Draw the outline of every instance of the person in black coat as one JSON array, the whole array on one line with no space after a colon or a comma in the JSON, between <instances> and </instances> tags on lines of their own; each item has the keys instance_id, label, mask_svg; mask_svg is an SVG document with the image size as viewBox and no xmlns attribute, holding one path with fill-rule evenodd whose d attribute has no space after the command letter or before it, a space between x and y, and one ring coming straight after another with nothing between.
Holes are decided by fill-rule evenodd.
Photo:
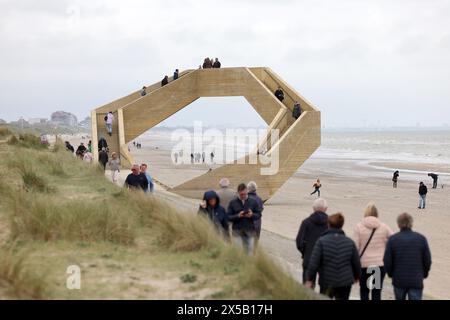
<instances>
[{"instance_id":1,"label":"person in black coat","mask_svg":"<svg viewBox=\"0 0 450 320\"><path fill-rule=\"evenodd\" d=\"M104 147L105 149L105 151L108 147L108 145L106 139L104 137L100 137L99 141L98 142L98 151L101 151Z\"/></svg>"},{"instance_id":2,"label":"person in black coat","mask_svg":"<svg viewBox=\"0 0 450 320\"><path fill-rule=\"evenodd\" d=\"M419 187L419 192L418 190L419 196L419 209L425 209L426 203L426 196L428 191L426 185L422 182L420 182Z\"/></svg>"},{"instance_id":3,"label":"person in black coat","mask_svg":"<svg viewBox=\"0 0 450 320\"><path fill-rule=\"evenodd\" d=\"M131 172L127 177L125 181L124 186L129 189L136 190L140 190L144 191L148 190L149 184L149 182L145 174L140 171L140 166L136 164L134 164L133 166L132 164Z\"/></svg>"},{"instance_id":4,"label":"person in black coat","mask_svg":"<svg viewBox=\"0 0 450 320\"><path fill-rule=\"evenodd\" d=\"M204 193L203 200L199 207L198 214L204 215L206 217L211 220L218 230L228 239L229 237L229 226L228 217L226 211L220 204L220 199L216 192L211 190Z\"/></svg>"},{"instance_id":5,"label":"person in black coat","mask_svg":"<svg viewBox=\"0 0 450 320\"><path fill-rule=\"evenodd\" d=\"M302 265L303 269L303 283L307 282L306 281L306 277L307 269L309 262L314 246L316 242L320 237L328 228L328 215L326 214L327 208L327 202L323 199L316 199L313 204L313 208L314 212L307 218L303 220L300 226L296 239L296 245L302 256L303 261ZM315 287L316 280L315 276L312 280L313 284L313 287Z\"/></svg>"},{"instance_id":6,"label":"person in black coat","mask_svg":"<svg viewBox=\"0 0 450 320\"><path fill-rule=\"evenodd\" d=\"M179 77L179 70L177 69L176 68L173 75L173 79L174 81L178 79Z\"/></svg>"},{"instance_id":7,"label":"person in black coat","mask_svg":"<svg viewBox=\"0 0 450 320\"><path fill-rule=\"evenodd\" d=\"M73 153L75 152L74 147L68 142L70 141L65 141L65 143L66 149L72 153Z\"/></svg>"},{"instance_id":8,"label":"person in black coat","mask_svg":"<svg viewBox=\"0 0 450 320\"><path fill-rule=\"evenodd\" d=\"M109 158L108 154L105 148L101 148L103 149L99 152L99 161L102 166L102 167L105 171L106 167L107 162L108 164Z\"/></svg>"},{"instance_id":9,"label":"person in black coat","mask_svg":"<svg viewBox=\"0 0 450 320\"><path fill-rule=\"evenodd\" d=\"M227 212L229 219L232 223L232 227L233 239L237 245L242 246L247 254L250 255L254 252L254 244L256 235L256 231L254 221L255 221L261 218L261 209L256 201L248 196L248 191L247 187L244 183L240 183L237 190L238 194L238 197L230 201Z\"/></svg>"},{"instance_id":10,"label":"person in black coat","mask_svg":"<svg viewBox=\"0 0 450 320\"><path fill-rule=\"evenodd\" d=\"M435 189L437 188L438 179L438 175L434 173L428 173L428 177L429 175L433 180L433 184L432 188Z\"/></svg>"},{"instance_id":11,"label":"person in black coat","mask_svg":"<svg viewBox=\"0 0 450 320\"><path fill-rule=\"evenodd\" d=\"M393 175L392 182L393 180L393 188L397 188L397 185L399 176L399 172L400 171L396 170Z\"/></svg>"},{"instance_id":12,"label":"person in black coat","mask_svg":"<svg viewBox=\"0 0 450 320\"><path fill-rule=\"evenodd\" d=\"M282 87L278 87L278 88L274 93L274 94L278 99L281 103L284 99L284 93L282 89L280 88Z\"/></svg>"},{"instance_id":13,"label":"person in black coat","mask_svg":"<svg viewBox=\"0 0 450 320\"><path fill-rule=\"evenodd\" d=\"M329 216L328 221L329 228L317 241L314 247L308 267L306 287L312 287L312 282L318 271L319 277L320 293L326 295L332 299L341 300L348 300L350 295L352 285L361 278L361 265L358 251L353 240L347 237L342 229L344 222L344 216L340 213Z\"/></svg>"},{"instance_id":14,"label":"person in black coat","mask_svg":"<svg viewBox=\"0 0 450 320\"><path fill-rule=\"evenodd\" d=\"M221 64L219 60L217 59L219 58L215 58L215 60L212 66L214 68L221 68Z\"/></svg>"},{"instance_id":15,"label":"person in black coat","mask_svg":"<svg viewBox=\"0 0 450 320\"><path fill-rule=\"evenodd\" d=\"M169 79L167 75L166 75L161 82L161 86L164 86L168 84L169 83Z\"/></svg>"},{"instance_id":16,"label":"person in black coat","mask_svg":"<svg viewBox=\"0 0 450 320\"><path fill-rule=\"evenodd\" d=\"M387 243L384 258L384 267L389 277L391 277L394 288L394 292L396 300L405 300L408 295L408 300L421 300L423 289L423 279L427 278L432 264L431 255L427 240L424 236L416 232L412 231L413 221L412 216L407 213L403 213L397 219L397 223L400 231L390 237Z\"/></svg>"},{"instance_id":17,"label":"person in black coat","mask_svg":"<svg viewBox=\"0 0 450 320\"><path fill-rule=\"evenodd\" d=\"M302 112L301 108L300 103L296 101L294 104L293 108L292 115L294 119L298 119L300 116Z\"/></svg>"}]
</instances>

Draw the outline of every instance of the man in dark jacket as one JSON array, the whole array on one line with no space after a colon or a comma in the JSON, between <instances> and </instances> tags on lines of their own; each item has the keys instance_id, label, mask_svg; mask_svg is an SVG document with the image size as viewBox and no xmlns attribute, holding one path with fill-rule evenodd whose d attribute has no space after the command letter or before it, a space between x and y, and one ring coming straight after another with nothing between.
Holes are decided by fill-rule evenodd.
<instances>
[{"instance_id":1,"label":"man in dark jacket","mask_svg":"<svg viewBox=\"0 0 450 320\"><path fill-rule=\"evenodd\" d=\"M390 237L387 243L384 258L384 267L387 273L392 279L394 289L394 293L397 300L406 300L407 295L409 300L422 300L423 279L427 278L431 267L431 253L426 238L422 235L416 232L412 231L413 221L412 216L407 213L402 213L397 219L397 223L400 231Z\"/></svg>"},{"instance_id":2,"label":"man in dark jacket","mask_svg":"<svg viewBox=\"0 0 450 320\"><path fill-rule=\"evenodd\" d=\"M161 86L164 86L168 84L169 83L169 79L167 75L166 75L161 82Z\"/></svg>"},{"instance_id":3,"label":"man in dark jacket","mask_svg":"<svg viewBox=\"0 0 450 320\"><path fill-rule=\"evenodd\" d=\"M361 265L358 251L353 240L347 237L342 229L344 222L344 217L341 213L337 213L328 217L328 224L329 228L317 241L314 247L309 264L307 274L307 281L306 286L312 287L312 281L318 271L319 277L320 293L337 300L349 300L352 284L359 280L361 275Z\"/></svg>"},{"instance_id":4,"label":"man in dark jacket","mask_svg":"<svg viewBox=\"0 0 450 320\"><path fill-rule=\"evenodd\" d=\"M215 58L215 60L212 66L214 68L221 68L221 64L219 60L217 59L219 58Z\"/></svg>"},{"instance_id":5,"label":"man in dark jacket","mask_svg":"<svg viewBox=\"0 0 450 320\"><path fill-rule=\"evenodd\" d=\"M278 87L278 88L274 93L274 94L278 99L281 103L284 99L284 93L282 89L280 88L282 87Z\"/></svg>"},{"instance_id":6,"label":"man in dark jacket","mask_svg":"<svg viewBox=\"0 0 450 320\"><path fill-rule=\"evenodd\" d=\"M299 250L302 256L303 261L302 265L303 271L303 283L307 282L306 281L306 277L307 269L309 262L314 246L316 242L319 238L328 228L328 217L326 213L327 209L327 202L323 199L319 198L313 202L313 208L314 212L307 218L303 220L300 226L296 240L297 249ZM312 280L313 283L313 287L315 287L315 276Z\"/></svg>"},{"instance_id":7,"label":"man in dark jacket","mask_svg":"<svg viewBox=\"0 0 450 320\"><path fill-rule=\"evenodd\" d=\"M254 242L256 233L254 221L260 219L261 217L260 207L254 199L249 198L247 186L243 183L240 183L237 190L239 196L231 201L230 201L227 212L229 219L232 223L233 239L237 245L242 246L247 254L250 255L254 252Z\"/></svg>"},{"instance_id":8,"label":"man in dark jacket","mask_svg":"<svg viewBox=\"0 0 450 320\"><path fill-rule=\"evenodd\" d=\"M294 104L293 109L292 115L294 119L298 119L300 116L302 111L301 108L300 103L296 101Z\"/></svg>"},{"instance_id":9,"label":"man in dark jacket","mask_svg":"<svg viewBox=\"0 0 450 320\"><path fill-rule=\"evenodd\" d=\"M179 77L179 70L177 69L175 69L173 76L173 80L177 80Z\"/></svg>"},{"instance_id":10,"label":"man in dark jacket","mask_svg":"<svg viewBox=\"0 0 450 320\"><path fill-rule=\"evenodd\" d=\"M104 170L106 169L106 164L108 163L109 159L108 153L107 152L105 148L102 148L100 152L99 153L99 162Z\"/></svg>"},{"instance_id":11,"label":"man in dark jacket","mask_svg":"<svg viewBox=\"0 0 450 320\"><path fill-rule=\"evenodd\" d=\"M134 164L131 169L131 172L127 177L125 181L124 186L129 189L146 191L148 189L149 183L145 174L140 171L140 166L136 164Z\"/></svg>"},{"instance_id":12,"label":"man in dark jacket","mask_svg":"<svg viewBox=\"0 0 450 320\"><path fill-rule=\"evenodd\" d=\"M419 187L419 192L418 190L419 196L419 209L425 209L426 203L427 188L425 184L422 182L420 182Z\"/></svg>"},{"instance_id":13,"label":"man in dark jacket","mask_svg":"<svg viewBox=\"0 0 450 320\"><path fill-rule=\"evenodd\" d=\"M100 137L99 141L98 142L98 150L101 151L104 147L105 149L105 151L108 147L108 145L106 139L104 137Z\"/></svg>"},{"instance_id":14,"label":"man in dark jacket","mask_svg":"<svg viewBox=\"0 0 450 320\"><path fill-rule=\"evenodd\" d=\"M228 217L226 211L220 204L220 199L216 192L211 190L204 193L203 201L199 207L198 213L203 215L212 221L215 226L228 240L229 237L229 228Z\"/></svg>"},{"instance_id":15,"label":"man in dark jacket","mask_svg":"<svg viewBox=\"0 0 450 320\"><path fill-rule=\"evenodd\" d=\"M262 223L262 212L264 209L264 204L262 200L258 195L256 192L257 190L257 186L256 182L252 181L250 181L247 185L248 193L248 197L255 200L257 203L259 207L261 215L261 219L254 220L255 232L256 237L255 240L255 247L257 246L257 242L259 241L261 231Z\"/></svg>"}]
</instances>

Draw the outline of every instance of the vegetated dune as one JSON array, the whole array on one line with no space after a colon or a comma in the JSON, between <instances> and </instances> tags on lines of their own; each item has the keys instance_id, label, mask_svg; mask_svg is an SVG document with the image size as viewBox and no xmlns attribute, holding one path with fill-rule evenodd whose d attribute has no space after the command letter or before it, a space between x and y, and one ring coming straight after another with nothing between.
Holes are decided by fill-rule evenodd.
<instances>
[{"instance_id":1,"label":"vegetated dune","mask_svg":"<svg viewBox=\"0 0 450 320\"><path fill-rule=\"evenodd\" d=\"M182 212L155 196L150 196L141 192L130 192L108 182L101 169L78 160L65 150L60 142L51 148L40 145L39 138L31 135L14 136L8 131L2 131L0 142L0 270L0 298L13 299L235 299L315 299L319 298L316 294L300 285L260 251L253 257L247 257L237 248L224 241L209 222L192 212ZM81 272L79 289L68 289L67 282L73 279L68 272L70 266L76 266Z\"/></svg>"}]
</instances>

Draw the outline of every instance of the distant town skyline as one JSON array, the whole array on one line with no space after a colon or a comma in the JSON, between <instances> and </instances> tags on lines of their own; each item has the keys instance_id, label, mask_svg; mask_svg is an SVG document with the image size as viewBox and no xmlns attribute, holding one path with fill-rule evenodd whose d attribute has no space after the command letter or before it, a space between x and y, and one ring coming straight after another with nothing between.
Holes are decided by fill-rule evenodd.
<instances>
[{"instance_id":1,"label":"distant town skyline","mask_svg":"<svg viewBox=\"0 0 450 320\"><path fill-rule=\"evenodd\" d=\"M210 1L157 1L131 0L126 3L116 0L97 0L23 1L1 0L0 25L0 86L0 119L11 121L19 119L48 117L52 111L62 110L74 113L80 120L90 115L90 110L114 100L141 87L161 80L165 74L171 75L174 69L197 68L205 56L220 57L223 66L269 66L322 112L323 127L346 127L443 126L449 123L450 91L450 2L443 0L356 1L304 0L259 1L257 6L250 0ZM210 124L260 126L261 121L243 98L217 99L200 100L165 122L166 125L191 125L194 119Z\"/></svg>"}]
</instances>

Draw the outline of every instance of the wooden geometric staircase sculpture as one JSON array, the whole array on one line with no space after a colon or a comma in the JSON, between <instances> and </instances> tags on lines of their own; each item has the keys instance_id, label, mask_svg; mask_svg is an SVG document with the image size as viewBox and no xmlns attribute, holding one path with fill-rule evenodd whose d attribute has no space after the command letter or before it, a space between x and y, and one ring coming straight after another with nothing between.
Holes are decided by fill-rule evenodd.
<instances>
[{"instance_id":1,"label":"wooden geometric staircase sculpture","mask_svg":"<svg viewBox=\"0 0 450 320\"><path fill-rule=\"evenodd\" d=\"M120 154L122 165L128 166L134 161L128 151L128 143L134 139L201 97L242 96L248 101L268 125L268 134L259 144L258 150L268 150L262 158L279 160L278 170L275 174L265 175L261 174L262 170L267 170L267 165L259 163L249 164L249 155L232 163L225 164L220 167L170 189L174 193L193 198L201 198L205 190L216 189L220 178L227 177L234 188L241 182L255 181L258 185L258 194L265 200L271 197L296 171L312 154L321 144L321 125L320 112L310 103L301 96L269 68L240 68L203 69L187 70L181 73L179 79L161 87L160 82L147 86L147 95L141 98L139 90L92 111L92 138L95 154L100 135L106 138L111 152ZM112 137L107 136L103 118L111 110L115 116ZM292 116L292 110L295 100L301 104L302 114L296 121ZM281 103L272 93L279 87L283 88L285 99ZM280 139L271 145L271 129L278 129Z\"/></svg>"}]
</instances>

